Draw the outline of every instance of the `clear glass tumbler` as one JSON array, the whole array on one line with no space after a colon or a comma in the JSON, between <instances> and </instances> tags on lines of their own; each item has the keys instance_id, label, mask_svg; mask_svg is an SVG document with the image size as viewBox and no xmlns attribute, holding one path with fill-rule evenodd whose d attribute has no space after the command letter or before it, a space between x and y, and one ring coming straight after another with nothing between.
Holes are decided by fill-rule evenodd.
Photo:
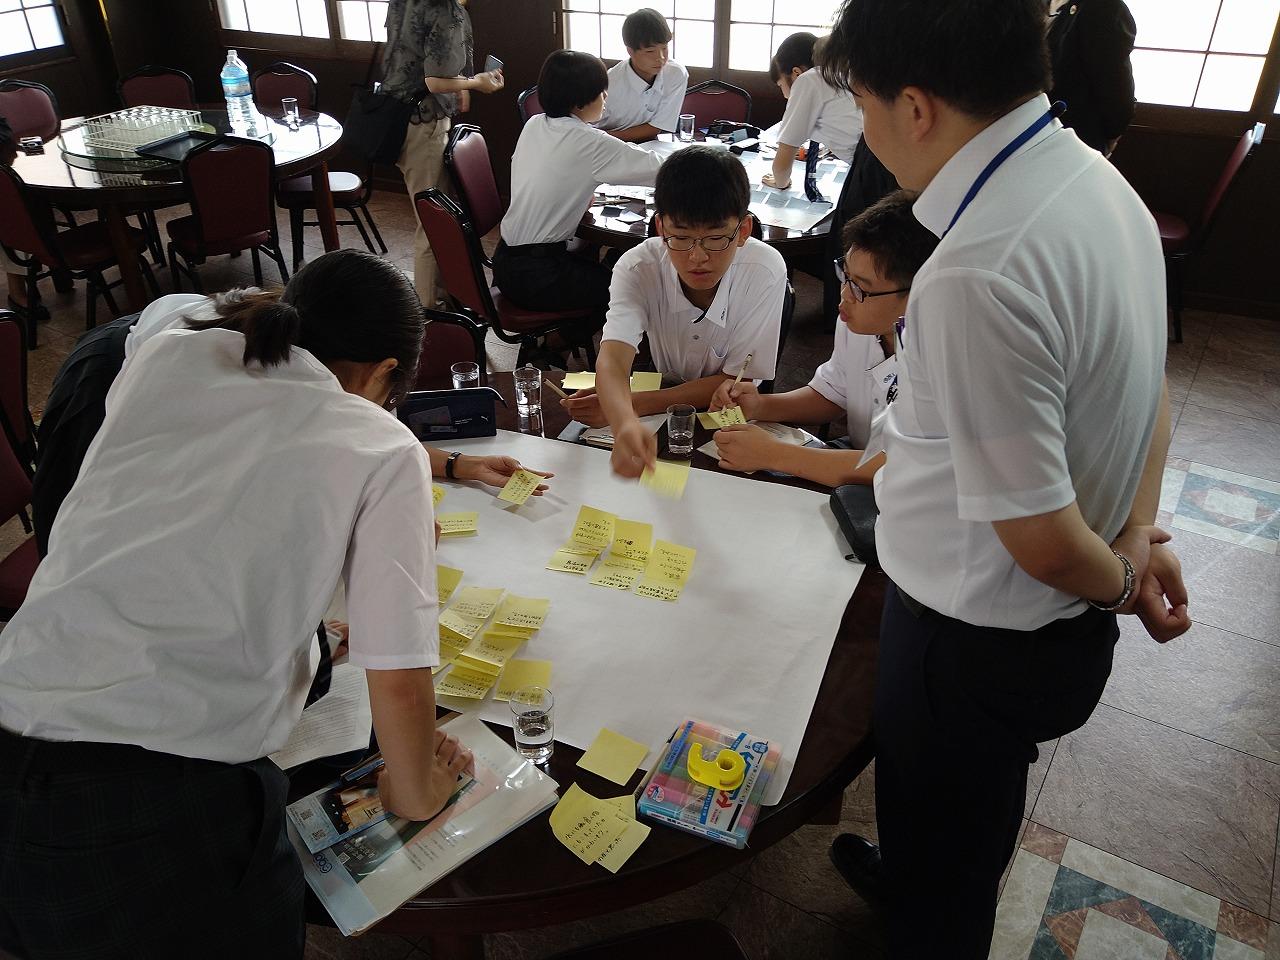
<instances>
[{"instance_id":1,"label":"clear glass tumbler","mask_svg":"<svg viewBox=\"0 0 1280 960\"><path fill-rule=\"evenodd\" d=\"M300 123L300 116L298 100L295 98L287 97L281 99L283 118L286 124L292 129L296 130Z\"/></svg>"},{"instance_id":2,"label":"clear glass tumbler","mask_svg":"<svg viewBox=\"0 0 1280 960\"><path fill-rule=\"evenodd\" d=\"M692 142L695 137L695 115L691 114L683 114L679 115L678 138L681 142Z\"/></svg>"},{"instance_id":3,"label":"clear glass tumbler","mask_svg":"<svg viewBox=\"0 0 1280 960\"><path fill-rule=\"evenodd\" d=\"M686 404L677 404L667 407L668 450L673 456L687 457L692 455L696 408Z\"/></svg>"},{"instance_id":4,"label":"clear glass tumbler","mask_svg":"<svg viewBox=\"0 0 1280 960\"><path fill-rule=\"evenodd\" d=\"M517 411L520 417L530 417L541 412L541 386L542 370L527 364L513 371L513 376L517 405Z\"/></svg>"},{"instance_id":5,"label":"clear glass tumbler","mask_svg":"<svg viewBox=\"0 0 1280 960\"><path fill-rule=\"evenodd\" d=\"M479 387L480 373L478 364L473 362L462 362L451 365L452 380L455 389Z\"/></svg>"},{"instance_id":6,"label":"clear glass tumbler","mask_svg":"<svg viewBox=\"0 0 1280 960\"><path fill-rule=\"evenodd\" d=\"M542 686L532 685L519 688L512 693L508 704L512 713L515 746L522 756L534 763L544 763L551 757L554 747L553 712L554 698L550 690Z\"/></svg>"}]
</instances>

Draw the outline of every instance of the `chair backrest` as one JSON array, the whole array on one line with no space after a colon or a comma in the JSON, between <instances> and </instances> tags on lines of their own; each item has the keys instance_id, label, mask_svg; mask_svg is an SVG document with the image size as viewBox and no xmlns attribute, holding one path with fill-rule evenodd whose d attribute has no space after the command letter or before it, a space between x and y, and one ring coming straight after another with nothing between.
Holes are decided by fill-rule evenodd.
<instances>
[{"instance_id":1,"label":"chair backrest","mask_svg":"<svg viewBox=\"0 0 1280 960\"><path fill-rule=\"evenodd\" d=\"M278 241L274 202L274 156L271 147L257 140L222 136L201 144L189 152L181 163L181 174L196 221L201 245L269 231L274 245Z\"/></svg>"},{"instance_id":2,"label":"chair backrest","mask_svg":"<svg viewBox=\"0 0 1280 960\"><path fill-rule=\"evenodd\" d=\"M196 109L194 84L190 75L178 69L157 65L145 65L122 78L117 88L122 104L126 107L146 105L192 110Z\"/></svg>"},{"instance_id":3,"label":"chair backrest","mask_svg":"<svg viewBox=\"0 0 1280 960\"><path fill-rule=\"evenodd\" d=\"M706 128L713 120L721 119L739 122L751 122L752 98L745 89L723 81L712 79L697 84L687 90L681 112L695 115L695 130Z\"/></svg>"},{"instance_id":4,"label":"chair backrest","mask_svg":"<svg viewBox=\"0 0 1280 960\"><path fill-rule=\"evenodd\" d=\"M52 266L60 264L52 244L53 229L51 213L47 207L38 205L30 198L24 182L12 167L0 163L0 245L10 252L10 258L17 260L19 254L35 257L39 262Z\"/></svg>"},{"instance_id":5,"label":"chair backrest","mask_svg":"<svg viewBox=\"0 0 1280 960\"><path fill-rule=\"evenodd\" d=\"M479 127L468 124L461 124L452 128L444 153L444 164L451 174L461 206L477 234L483 237L500 224L504 212L502 202L485 140Z\"/></svg>"},{"instance_id":6,"label":"chair backrest","mask_svg":"<svg viewBox=\"0 0 1280 960\"><path fill-rule=\"evenodd\" d=\"M775 363L775 378L759 383L759 392L768 394L774 391L777 376L795 309L796 297L794 288L790 280L788 280L780 320L778 345Z\"/></svg>"},{"instance_id":7,"label":"chair backrest","mask_svg":"<svg viewBox=\"0 0 1280 960\"><path fill-rule=\"evenodd\" d=\"M485 328L464 314L427 309L425 313L427 320L415 389L448 389L452 387L451 365L461 362L475 362L480 369L480 385L487 383L487 361L485 345Z\"/></svg>"},{"instance_id":8,"label":"chair backrest","mask_svg":"<svg viewBox=\"0 0 1280 960\"><path fill-rule=\"evenodd\" d=\"M10 79L0 80L0 116L6 117L15 138L38 136L47 141L53 141L59 133L61 123L56 97L50 88L40 83Z\"/></svg>"},{"instance_id":9,"label":"chair backrest","mask_svg":"<svg viewBox=\"0 0 1280 960\"><path fill-rule=\"evenodd\" d=\"M308 70L287 62L279 61L252 73L251 82L254 100L260 110L280 111L282 98L291 97L297 100L300 108L312 110L316 109L317 91L317 81L315 75Z\"/></svg>"},{"instance_id":10,"label":"chair backrest","mask_svg":"<svg viewBox=\"0 0 1280 960\"><path fill-rule=\"evenodd\" d=\"M1238 141L1215 185L1208 197L1199 218L1192 230L1192 246L1196 248L1203 244L1216 218L1220 205L1265 133L1265 123L1258 122L1244 132Z\"/></svg>"},{"instance_id":11,"label":"chair backrest","mask_svg":"<svg viewBox=\"0 0 1280 960\"><path fill-rule=\"evenodd\" d=\"M517 106L522 124L532 117L545 112L540 102L537 84L521 92L517 100Z\"/></svg>"},{"instance_id":12,"label":"chair backrest","mask_svg":"<svg viewBox=\"0 0 1280 960\"><path fill-rule=\"evenodd\" d=\"M0 442L0 525L23 513L31 498L32 487L30 478L19 460L18 456L9 444Z\"/></svg>"},{"instance_id":13,"label":"chair backrest","mask_svg":"<svg viewBox=\"0 0 1280 960\"><path fill-rule=\"evenodd\" d=\"M34 427L28 407L27 365L25 327L15 314L6 310L0 310L0 424L4 436L28 471L34 470L35 447L34 442Z\"/></svg>"},{"instance_id":14,"label":"chair backrest","mask_svg":"<svg viewBox=\"0 0 1280 960\"><path fill-rule=\"evenodd\" d=\"M461 307L472 312L482 323L497 325L497 314L483 270L483 256L478 238L462 210L437 188L431 188L416 195L414 199L417 214L435 256L440 282L451 298Z\"/></svg>"}]
</instances>

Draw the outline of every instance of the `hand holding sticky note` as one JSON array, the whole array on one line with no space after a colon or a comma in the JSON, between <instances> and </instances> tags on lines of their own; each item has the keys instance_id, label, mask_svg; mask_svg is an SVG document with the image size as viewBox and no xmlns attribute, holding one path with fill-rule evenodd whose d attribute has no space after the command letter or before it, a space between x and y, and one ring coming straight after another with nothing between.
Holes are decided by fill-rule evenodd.
<instances>
[{"instance_id":1,"label":"hand holding sticky note","mask_svg":"<svg viewBox=\"0 0 1280 960\"><path fill-rule=\"evenodd\" d=\"M699 424L708 429L717 429L734 424L744 424L748 422L740 406L736 405L719 410L698 413Z\"/></svg>"},{"instance_id":2,"label":"hand holding sticky note","mask_svg":"<svg viewBox=\"0 0 1280 960\"><path fill-rule=\"evenodd\" d=\"M673 499L681 498L690 473L690 464L686 461L676 462L658 459L653 469L646 468L640 478L640 485L651 489L660 495Z\"/></svg>"},{"instance_id":3,"label":"hand holding sticky note","mask_svg":"<svg viewBox=\"0 0 1280 960\"><path fill-rule=\"evenodd\" d=\"M529 497L535 492L542 481L540 476L523 469L518 469L510 478L502 490L498 495L497 499L519 506L526 502Z\"/></svg>"}]
</instances>

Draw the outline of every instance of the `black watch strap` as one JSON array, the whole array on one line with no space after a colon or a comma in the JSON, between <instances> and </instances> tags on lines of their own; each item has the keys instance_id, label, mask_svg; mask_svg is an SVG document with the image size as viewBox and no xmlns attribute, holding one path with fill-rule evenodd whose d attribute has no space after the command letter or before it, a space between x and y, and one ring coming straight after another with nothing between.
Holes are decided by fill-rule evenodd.
<instances>
[{"instance_id":1,"label":"black watch strap","mask_svg":"<svg viewBox=\"0 0 1280 960\"><path fill-rule=\"evenodd\" d=\"M447 479L456 481L455 468L456 461L463 455L458 450L449 454L445 463L445 474Z\"/></svg>"}]
</instances>

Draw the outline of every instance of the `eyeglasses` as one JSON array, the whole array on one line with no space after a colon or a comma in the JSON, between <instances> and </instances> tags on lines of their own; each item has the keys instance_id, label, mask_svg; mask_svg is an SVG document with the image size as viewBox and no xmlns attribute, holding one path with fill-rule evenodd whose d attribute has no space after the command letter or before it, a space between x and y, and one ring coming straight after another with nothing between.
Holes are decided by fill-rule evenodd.
<instances>
[{"instance_id":1,"label":"eyeglasses","mask_svg":"<svg viewBox=\"0 0 1280 960\"><path fill-rule=\"evenodd\" d=\"M705 252L722 252L737 240L739 230L746 217L742 217L738 222L730 235L701 237L663 236L662 241L669 250L677 252L688 252L699 244Z\"/></svg>"},{"instance_id":2,"label":"eyeglasses","mask_svg":"<svg viewBox=\"0 0 1280 960\"><path fill-rule=\"evenodd\" d=\"M848 276L843 258L834 259L835 274L840 283L847 285L855 302L861 303L868 298L897 294L909 292L910 286L887 291L871 292L866 291L855 281Z\"/></svg>"}]
</instances>

